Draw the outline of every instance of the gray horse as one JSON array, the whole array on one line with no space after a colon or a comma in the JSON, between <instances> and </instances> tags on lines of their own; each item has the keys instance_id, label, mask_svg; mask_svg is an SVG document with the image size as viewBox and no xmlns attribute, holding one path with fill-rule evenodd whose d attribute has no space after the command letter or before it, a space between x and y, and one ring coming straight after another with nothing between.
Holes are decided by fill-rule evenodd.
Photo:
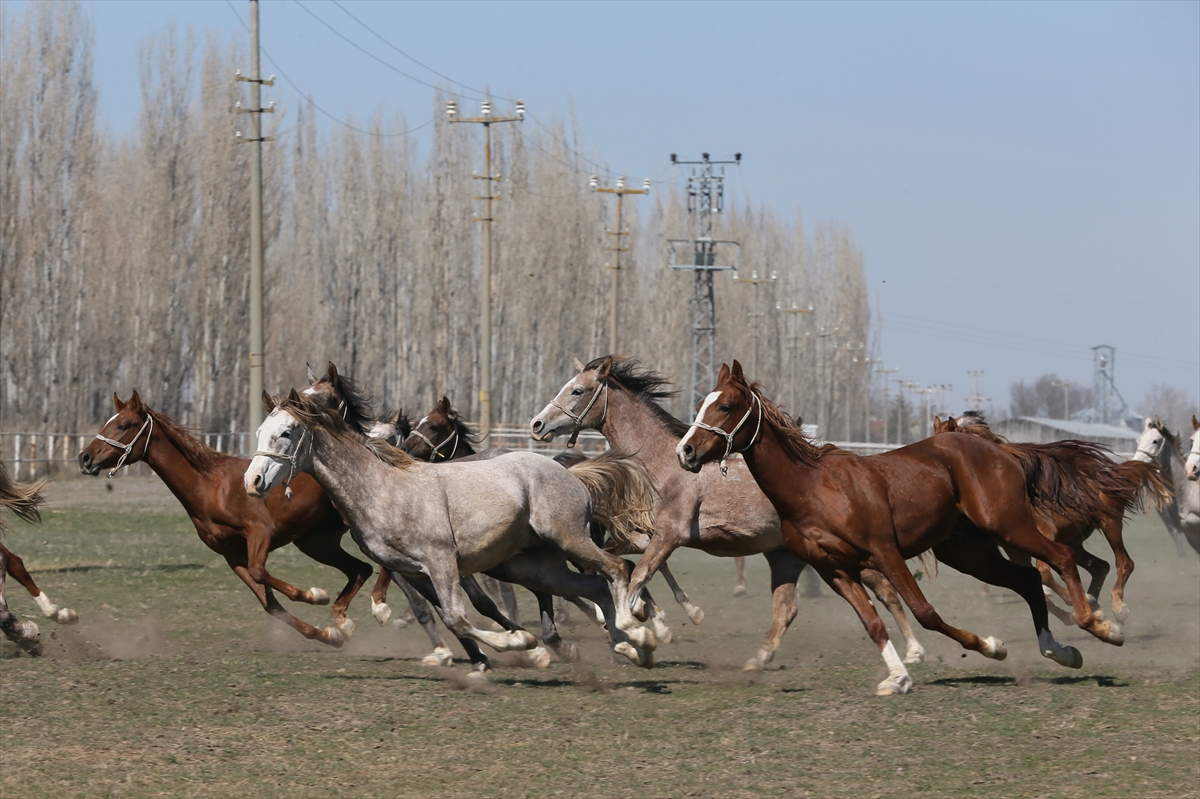
<instances>
[{"instance_id":1,"label":"gray horse","mask_svg":"<svg viewBox=\"0 0 1200 799\"><path fill-rule=\"evenodd\" d=\"M653 632L637 624L630 610L628 573L624 561L599 549L588 534L593 502L587 483L549 459L529 452L513 452L490 459L452 465L418 463L407 454L381 441L368 441L313 399L293 391L279 403L263 393L269 416L257 432L258 450L245 474L246 492L256 497L301 471L311 473L346 516L354 538L366 554L392 572L403 575L431 602L452 634L491 646L496 651L529 650L537 641L525 631L492 632L476 628L467 618L459 589L460 575L502 568L505 578L538 592L590 599L603 609L616 652L641 665L650 666L656 642ZM610 489L602 500L613 519L635 509L653 493L645 468L631 459L611 459L601 466L607 479L594 481ZM551 614L542 610L543 633L548 645L559 638ZM566 567L569 561L599 574L579 574Z\"/></svg>"},{"instance_id":2,"label":"gray horse","mask_svg":"<svg viewBox=\"0 0 1200 799\"><path fill-rule=\"evenodd\" d=\"M1158 464L1164 480L1172 487L1174 495L1172 503L1159 511L1162 520L1176 542L1180 557L1185 554L1179 542L1181 537L1200 554L1200 483L1189 480L1185 468L1185 461L1179 450L1178 438L1158 419L1146 418L1143 431L1137 442L1137 449L1133 459Z\"/></svg>"},{"instance_id":3,"label":"gray horse","mask_svg":"<svg viewBox=\"0 0 1200 799\"><path fill-rule=\"evenodd\" d=\"M764 554L770 567L774 607L773 622L759 651L745 665L746 670L761 669L771 661L785 632L797 614L796 584L805 564L784 547L779 518L741 459L729 460L727 480L715 464L693 475L679 468L674 448L688 428L658 405L657 400L673 395L661 375L640 369L637 360L608 356L583 365L576 358L577 375L566 383L555 398L530 422L533 438L546 441L560 434L576 435L583 428L597 430L607 438L614 453L638 454L652 474L659 495L654 504L656 533L626 540L629 550L645 552L631 580L631 588L639 589L664 565L671 552L682 546L697 548L721 557ZM908 642L905 662L918 662L925 656L892 586L876 572L864 572L864 580L891 611ZM683 592L676 587L676 599L687 608L690 604Z\"/></svg>"}]
</instances>

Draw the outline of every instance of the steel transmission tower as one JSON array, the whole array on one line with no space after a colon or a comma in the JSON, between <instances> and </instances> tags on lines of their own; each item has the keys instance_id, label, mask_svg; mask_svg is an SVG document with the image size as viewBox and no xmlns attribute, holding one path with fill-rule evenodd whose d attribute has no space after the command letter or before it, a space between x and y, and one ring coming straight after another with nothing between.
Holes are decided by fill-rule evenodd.
<instances>
[{"instance_id":1,"label":"steel transmission tower","mask_svg":"<svg viewBox=\"0 0 1200 799\"><path fill-rule=\"evenodd\" d=\"M716 320L713 287L713 273L717 271L737 271L738 242L713 239L713 216L723 210L724 188L724 164L740 165L741 153L736 153L733 161L714 161L704 152L700 161L682 161L671 155L671 164L691 167L687 185L688 213L692 223L693 237L688 239L669 239L671 269L694 272L694 291L691 303L693 353L690 379L691 393L691 409L696 407L716 383L715 351ZM713 167L720 167L719 175Z\"/></svg>"}]
</instances>

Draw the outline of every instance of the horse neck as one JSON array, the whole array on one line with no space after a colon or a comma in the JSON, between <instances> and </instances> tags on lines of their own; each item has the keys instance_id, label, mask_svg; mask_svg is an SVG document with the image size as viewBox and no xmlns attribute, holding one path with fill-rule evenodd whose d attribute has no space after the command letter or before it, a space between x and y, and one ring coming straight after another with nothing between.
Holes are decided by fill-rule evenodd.
<instances>
[{"instance_id":1,"label":"horse neck","mask_svg":"<svg viewBox=\"0 0 1200 799\"><path fill-rule=\"evenodd\" d=\"M457 441L449 446L452 453L445 460L455 460L477 454L469 439L466 431L459 430L456 426L455 431L458 437Z\"/></svg>"},{"instance_id":2,"label":"horse neck","mask_svg":"<svg viewBox=\"0 0 1200 799\"><path fill-rule=\"evenodd\" d=\"M337 507L345 514L352 526L359 527L354 518L357 514L357 509L369 501L374 492L371 486L376 482L373 478L382 468L392 469L381 462L366 448L341 438L332 431L322 427L309 428L312 451L312 474Z\"/></svg>"},{"instance_id":3,"label":"horse neck","mask_svg":"<svg viewBox=\"0 0 1200 799\"><path fill-rule=\"evenodd\" d=\"M803 500L813 493L805 489L805 484L814 471L812 467L797 463L788 455L774 429L764 421L758 438L753 445L742 453L747 466L762 492L775 504L777 499L786 499L788 504L793 504L798 500Z\"/></svg>"},{"instance_id":4,"label":"horse neck","mask_svg":"<svg viewBox=\"0 0 1200 799\"><path fill-rule=\"evenodd\" d=\"M192 510L202 504L201 486L208 480L207 476L193 465L168 436L160 424L153 434L149 445L142 459L160 478L186 509Z\"/></svg>"},{"instance_id":5,"label":"horse neck","mask_svg":"<svg viewBox=\"0 0 1200 799\"><path fill-rule=\"evenodd\" d=\"M1193 491L1196 484L1186 478L1185 459L1178 451L1172 441L1164 440L1158 459L1160 470L1172 486L1176 497L1176 503L1179 504L1183 498Z\"/></svg>"},{"instance_id":6,"label":"horse neck","mask_svg":"<svg viewBox=\"0 0 1200 799\"><path fill-rule=\"evenodd\" d=\"M637 453L649 468L661 473L663 464L681 475L686 474L677 466L675 451L677 439L655 416L653 412L627 390L609 388L607 414L597 430L607 439L612 450L621 453ZM603 406L604 397L597 402Z\"/></svg>"}]
</instances>

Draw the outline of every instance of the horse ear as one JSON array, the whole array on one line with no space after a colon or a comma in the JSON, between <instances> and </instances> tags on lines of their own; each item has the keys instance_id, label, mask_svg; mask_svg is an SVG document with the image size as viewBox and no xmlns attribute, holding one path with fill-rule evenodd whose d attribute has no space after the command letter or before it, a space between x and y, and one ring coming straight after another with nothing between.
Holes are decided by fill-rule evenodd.
<instances>
[{"instance_id":1,"label":"horse ear","mask_svg":"<svg viewBox=\"0 0 1200 799\"><path fill-rule=\"evenodd\" d=\"M584 370L584 365L578 358L573 356L572 360L577 372L582 373Z\"/></svg>"},{"instance_id":2,"label":"horse ear","mask_svg":"<svg viewBox=\"0 0 1200 799\"><path fill-rule=\"evenodd\" d=\"M1146 417L1144 423L1143 432L1149 430L1153 425L1153 421L1151 417Z\"/></svg>"},{"instance_id":3,"label":"horse ear","mask_svg":"<svg viewBox=\"0 0 1200 799\"><path fill-rule=\"evenodd\" d=\"M1200 421L1194 413L1192 418L1193 430L1200 430Z\"/></svg>"},{"instance_id":4,"label":"horse ear","mask_svg":"<svg viewBox=\"0 0 1200 799\"><path fill-rule=\"evenodd\" d=\"M269 414L271 413L276 409L277 405L273 397L264 389L262 393L262 399L264 410Z\"/></svg>"},{"instance_id":5,"label":"horse ear","mask_svg":"<svg viewBox=\"0 0 1200 799\"><path fill-rule=\"evenodd\" d=\"M317 379L312 369L311 365L306 361L306 375L307 379L311 385L316 385Z\"/></svg>"},{"instance_id":6,"label":"horse ear","mask_svg":"<svg viewBox=\"0 0 1200 799\"><path fill-rule=\"evenodd\" d=\"M437 405L437 409L441 410L444 413L448 414L451 409L451 404L447 396L443 395Z\"/></svg>"},{"instance_id":7,"label":"horse ear","mask_svg":"<svg viewBox=\"0 0 1200 799\"><path fill-rule=\"evenodd\" d=\"M327 367L328 376L330 381L336 385L339 377L337 368L333 362L329 360Z\"/></svg>"},{"instance_id":8,"label":"horse ear","mask_svg":"<svg viewBox=\"0 0 1200 799\"><path fill-rule=\"evenodd\" d=\"M736 380L743 382L745 382L744 372L739 360L734 359L731 373L731 377Z\"/></svg>"},{"instance_id":9,"label":"horse ear","mask_svg":"<svg viewBox=\"0 0 1200 799\"><path fill-rule=\"evenodd\" d=\"M300 403L300 396L294 387L290 389L288 396L288 401L291 403Z\"/></svg>"},{"instance_id":10,"label":"horse ear","mask_svg":"<svg viewBox=\"0 0 1200 799\"><path fill-rule=\"evenodd\" d=\"M731 374L729 366L723 362L718 375L717 383L725 382L729 380Z\"/></svg>"},{"instance_id":11,"label":"horse ear","mask_svg":"<svg viewBox=\"0 0 1200 799\"><path fill-rule=\"evenodd\" d=\"M143 406L140 396L136 390L134 390L130 399L129 404L133 406L136 409L141 409Z\"/></svg>"},{"instance_id":12,"label":"horse ear","mask_svg":"<svg viewBox=\"0 0 1200 799\"><path fill-rule=\"evenodd\" d=\"M597 371L597 378L602 380L608 377L611 372L613 364L613 359L611 355L606 357Z\"/></svg>"},{"instance_id":13,"label":"horse ear","mask_svg":"<svg viewBox=\"0 0 1200 799\"><path fill-rule=\"evenodd\" d=\"M114 392L113 397L114 407L118 412L123 409L124 405L120 399L115 391Z\"/></svg>"}]
</instances>

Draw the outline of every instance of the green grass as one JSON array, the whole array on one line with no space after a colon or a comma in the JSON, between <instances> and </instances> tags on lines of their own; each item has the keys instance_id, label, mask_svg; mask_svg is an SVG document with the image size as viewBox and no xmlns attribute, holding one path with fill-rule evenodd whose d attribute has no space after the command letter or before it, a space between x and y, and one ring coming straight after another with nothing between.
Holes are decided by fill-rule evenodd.
<instances>
[{"instance_id":1,"label":"green grass","mask_svg":"<svg viewBox=\"0 0 1200 799\"><path fill-rule=\"evenodd\" d=\"M479 687L463 679L465 665L431 672L416 661L430 647L419 630L378 628L363 596L351 607L359 631L343 651L312 644L268 617L220 558L202 546L182 512L139 512L123 506L109 510L51 509L42 528L15 526L7 539L51 597L81 613L78 627L56 628L11 581L8 600L18 615L39 619L47 652L42 660L21 656L5 641L0 667L0 794L9 797L425 796L550 797L946 796L1195 797L1200 785L1200 595L1193 558L1182 575L1158 522L1136 519L1128 536L1139 569L1130 586L1129 644L1117 650L1065 629L1060 637L1084 651L1085 668L1070 673L1038 657L1024 606L997 592L981 597L975 584L945 570L926 590L945 617L979 632L1000 632L1012 653L1004 664L961 655L951 642L922 631L931 661L913 667L914 694L885 700L870 695L882 667L849 609L834 597L806 601L779 653L776 669L749 676L739 670L770 622L765 565L750 562L751 598L731 600L732 563L688 551L671 559L682 583L709 615L700 627L687 626L662 583L654 583L679 640L659 650L660 665L652 671L611 664L600 631L578 618L563 633L582 648L587 662L534 671L498 665L489 684ZM337 587L341 580L288 547L267 562L273 573L303 586ZM304 619L327 624L327 608L292 606ZM533 618L532 598L521 596L523 612Z\"/></svg>"}]
</instances>

